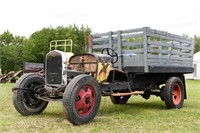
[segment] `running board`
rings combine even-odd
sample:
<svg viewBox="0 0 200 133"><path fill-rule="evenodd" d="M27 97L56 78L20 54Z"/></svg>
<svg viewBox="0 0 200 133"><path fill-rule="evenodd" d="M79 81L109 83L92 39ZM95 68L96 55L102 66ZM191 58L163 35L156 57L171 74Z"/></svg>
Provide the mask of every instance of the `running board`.
<svg viewBox="0 0 200 133"><path fill-rule="evenodd" d="M45 101L55 101L62 102L64 100L60 99L56 99L44 97L38 96L40 95L35 94L34 96L39 99Z"/></svg>
<svg viewBox="0 0 200 133"><path fill-rule="evenodd" d="M122 93L114 93L110 95L112 96L126 96L133 95L144 94L144 91L133 91L135 92Z"/></svg>

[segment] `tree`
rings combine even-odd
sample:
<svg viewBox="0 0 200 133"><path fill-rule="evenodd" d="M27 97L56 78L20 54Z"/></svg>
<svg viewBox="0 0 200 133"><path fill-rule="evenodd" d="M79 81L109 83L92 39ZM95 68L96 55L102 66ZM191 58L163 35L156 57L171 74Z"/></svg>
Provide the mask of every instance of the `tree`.
<svg viewBox="0 0 200 133"><path fill-rule="evenodd" d="M11 45L14 39L14 37L12 33L11 34L8 30L6 31L2 34L0 36L0 40L2 48L4 46L6 46Z"/></svg>
<svg viewBox="0 0 200 133"><path fill-rule="evenodd" d="M72 39L73 43L73 53L78 54L82 53L86 53L87 51L87 42L88 44L87 40L89 33L90 35L91 29L87 27L84 27L83 25L79 28L78 26L74 24L75 25L71 25L67 27L60 26L55 29L56 36L54 37L57 39Z"/></svg>
<svg viewBox="0 0 200 133"><path fill-rule="evenodd" d="M73 40L73 53L77 54L79 53L83 53L87 52L87 37L90 33L91 32L90 28L82 26L79 29L79 27L75 25L71 25L67 27L61 26L54 28L50 27L48 28L43 28L43 29L32 34L29 39L26 45L23 46L23 47L30 52L24 53L24 59L27 61L31 61L29 60L36 62L44 62L45 56L49 51L49 45L52 40L56 40L71 39ZM32 58L29 58L30 56L31 53Z"/></svg>
<svg viewBox="0 0 200 133"><path fill-rule="evenodd" d="M51 28L44 28L41 30L33 33L30 37L26 45L25 45L27 52L27 53L29 56L25 55L30 59L32 60L27 60L27 58L25 58L25 61L42 62L44 62L44 59L46 54L49 50L49 45L50 41L54 39L55 37L54 29L50 27ZM32 58L28 57L30 56L31 54Z"/></svg>
<svg viewBox="0 0 200 133"><path fill-rule="evenodd" d="M194 37L195 43L194 49L194 53L196 53L200 51L200 36L195 35Z"/></svg>
<svg viewBox="0 0 200 133"><path fill-rule="evenodd" d="M0 48L1 53L0 58L0 62L3 72L6 73L12 70L17 70L21 69L23 64L22 63L22 53L21 44L22 46L24 39L25 41L25 37L16 36L12 36L14 35L8 31L7 31L0 35Z"/></svg>

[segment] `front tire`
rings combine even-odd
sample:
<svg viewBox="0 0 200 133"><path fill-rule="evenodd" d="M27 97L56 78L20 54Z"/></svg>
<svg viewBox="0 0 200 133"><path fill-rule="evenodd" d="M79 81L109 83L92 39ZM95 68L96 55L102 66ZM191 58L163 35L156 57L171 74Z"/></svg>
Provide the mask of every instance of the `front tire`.
<svg viewBox="0 0 200 133"><path fill-rule="evenodd" d="M39 99L34 96L36 94L35 92L35 88L41 85L44 85L44 78L41 76L37 74L31 73L27 74L26 74L19 78L16 83L14 87L13 96L13 104L16 110L21 114L26 116L31 115L39 114L44 111L48 104L48 102Z"/></svg>
<svg viewBox="0 0 200 133"><path fill-rule="evenodd" d="M184 102L184 98L185 94L183 83L181 79L177 77L172 77L168 79L165 86L164 91L164 97L165 103L167 108L171 109L178 108L182 108Z"/></svg>
<svg viewBox="0 0 200 133"><path fill-rule="evenodd" d="M91 121L96 115L98 111L100 104L101 98L101 94L100 87L96 80L91 76L83 74L84 75L79 75L72 79L67 86L63 96L63 110L66 117L68 121L75 125L78 125L87 123Z"/></svg>

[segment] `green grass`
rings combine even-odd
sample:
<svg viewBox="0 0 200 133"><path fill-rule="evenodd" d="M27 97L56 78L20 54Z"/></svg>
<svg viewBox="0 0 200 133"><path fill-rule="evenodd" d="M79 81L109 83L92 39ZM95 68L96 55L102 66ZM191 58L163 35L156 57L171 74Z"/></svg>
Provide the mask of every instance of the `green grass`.
<svg viewBox="0 0 200 133"><path fill-rule="evenodd" d="M109 97L102 97L101 106L97 115L93 121L88 124L83 125L79 126L75 126L71 124L65 119L62 110L62 103L56 102L51 102L43 113L39 115L26 117L19 114L14 108L12 102L12 90L13 84L0 84L0 133L5 132L57 132L55 133L64 132L77 132L86 133L90 132L93 133L97 132L108 133L117 133L140 132L156 132L175 133L173 132L187 133L189 132L196 133L200 132L200 81L195 81L191 80L186 82L187 88L187 93L188 99L184 101L184 105L182 109L178 109L170 110L166 109L164 102L161 101L159 97L152 96L148 101L139 96L132 96L129 101L127 105L113 105L110 101Z"/></svg>

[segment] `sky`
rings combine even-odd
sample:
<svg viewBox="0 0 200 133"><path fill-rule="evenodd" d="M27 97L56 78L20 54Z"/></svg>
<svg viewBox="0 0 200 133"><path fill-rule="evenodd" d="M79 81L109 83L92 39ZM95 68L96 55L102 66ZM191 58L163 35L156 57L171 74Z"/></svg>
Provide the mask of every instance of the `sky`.
<svg viewBox="0 0 200 133"><path fill-rule="evenodd" d="M80 26L82 25L90 27L94 33L99 33L111 31L124 30L145 27L149 27L153 29L161 30L180 35L186 34L192 37L196 35L200 36L200 0L0 0L0 34L7 30L16 35L29 37L33 32L40 30L45 27L67 26L71 24L76 24Z"/></svg>

